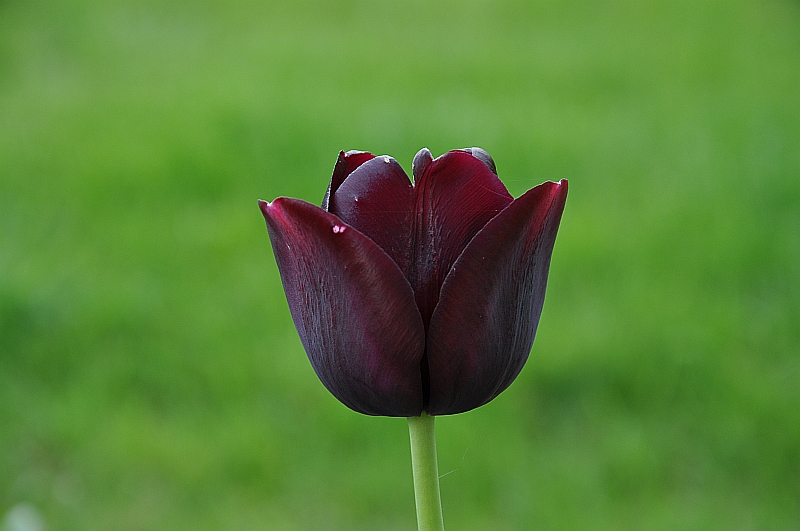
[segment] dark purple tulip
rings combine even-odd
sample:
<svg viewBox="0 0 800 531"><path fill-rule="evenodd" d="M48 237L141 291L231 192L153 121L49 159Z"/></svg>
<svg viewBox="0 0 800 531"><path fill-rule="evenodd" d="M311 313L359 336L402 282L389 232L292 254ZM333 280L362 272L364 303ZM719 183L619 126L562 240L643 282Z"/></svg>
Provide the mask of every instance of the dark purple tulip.
<svg viewBox="0 0 800 531"><path fill-rule="evenodd" d="M293 320L315 372L329 391L351 409L369 415L406 416L456 414L488 403L511 384L529 356L542 309L551 255L567 194L567 181L543 183L514 200L497 176L491 156L478 148L451 151L434 160L427 149L420 150L413 162L414 185L394 158L353 151L340 154L321 208L297 199L280 197L271 203L260 201Z"/></svg>

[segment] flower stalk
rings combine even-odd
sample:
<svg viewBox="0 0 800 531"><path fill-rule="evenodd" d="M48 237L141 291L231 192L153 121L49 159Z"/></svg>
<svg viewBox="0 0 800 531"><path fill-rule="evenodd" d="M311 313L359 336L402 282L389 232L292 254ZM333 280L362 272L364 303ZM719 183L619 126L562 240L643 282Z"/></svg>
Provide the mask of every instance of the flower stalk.
<svg viewBox="0 0 800 531"><path fill-rule="evenodd" d="M408 417L412 462L413 477L418 525L418 531L443 531L444 528L440 494L434 423L435 417L423 413L418 417Z"/></svg>

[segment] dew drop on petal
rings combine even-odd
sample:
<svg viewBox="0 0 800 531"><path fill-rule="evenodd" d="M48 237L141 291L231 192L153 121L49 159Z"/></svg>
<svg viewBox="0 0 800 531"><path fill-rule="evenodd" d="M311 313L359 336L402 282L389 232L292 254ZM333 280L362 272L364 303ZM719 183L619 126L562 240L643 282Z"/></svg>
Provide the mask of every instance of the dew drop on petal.
<svg viewBox="0 0 800 531"><path fill-rule="evenodd" d="M346 226L334 225L332 229L332 231L334 234L338 234L342 233L346 230Z"/></svg>
<svg viewBox="0 0 800 531"><path fill-rule="evenodd" d="M389 163L391 162L391 157L387 156L384 156L383 161L388 164Z"/></svg>

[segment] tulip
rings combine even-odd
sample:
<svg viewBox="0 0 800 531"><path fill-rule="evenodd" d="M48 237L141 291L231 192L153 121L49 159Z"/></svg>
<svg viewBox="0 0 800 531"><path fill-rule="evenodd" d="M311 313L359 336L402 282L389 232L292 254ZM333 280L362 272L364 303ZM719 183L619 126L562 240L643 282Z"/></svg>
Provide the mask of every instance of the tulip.
<svg viewBox="0 0 800 531"><path fill-rule="evenodd" d="M480 148L453 150L435 159L426 148L413 158L413 184L394 158L353 151L340 153L321 207L296 199L280 197L271 202L258 201L263 213L293 320L312 366L325 387L348 407L363 414L412 417L456 414L484 405L505 390L519 374L531 350L543 305L551 255L567 194L567 181L543 183L514 200L497 176L493 159Z"/></svg>

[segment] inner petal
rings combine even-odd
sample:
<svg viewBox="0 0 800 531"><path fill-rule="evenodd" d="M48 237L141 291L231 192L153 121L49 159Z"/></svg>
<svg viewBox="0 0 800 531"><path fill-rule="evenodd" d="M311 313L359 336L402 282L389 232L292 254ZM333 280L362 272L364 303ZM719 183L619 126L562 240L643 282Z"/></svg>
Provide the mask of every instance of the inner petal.
<svg viewBox="0 0 800 531"><path fill-rule="evenodd" d="M336 192L346 178L361 165L371 159L376 158L372 153L352 150L346 153L341 151L337 159L329 186L325 193L321 207L325 210L329 211L330 196Z"/></svg>
<svg viewBox="0 0 800 531"><path fill-rule="evenodd" d="M329 211L367 236L390 256L407 278L411 254L411 228L414 190L408 177L401 167L393 158L386 156L379 156L363 163L347 177L330 197Z"/></svg>
<svg viewBox="0 0 800 531"><path fill-rule="evenodd" d="M486 223L513 201L512 197L499 179L486 164L469 153L459 150L451 151L432 161L429 150L425 149L416 156L414 162L414 203L412 257L407 275L415 292L416 300L427 330L431 315L438 301L440 288L451 267L466 246Z"/></svg>

